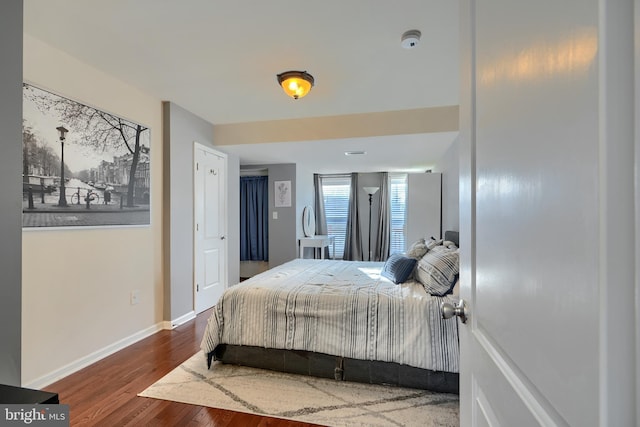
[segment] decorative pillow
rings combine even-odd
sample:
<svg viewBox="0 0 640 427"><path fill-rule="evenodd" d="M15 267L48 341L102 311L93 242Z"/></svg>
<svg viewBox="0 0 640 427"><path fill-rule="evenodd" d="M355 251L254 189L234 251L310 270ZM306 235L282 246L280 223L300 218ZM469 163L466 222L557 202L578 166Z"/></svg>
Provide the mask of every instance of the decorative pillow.
<svg viewBox="0 0 640 427"><path fill-rule="evenodd" d="M451 292L452 295L458 297L459 295L459 289L460 285L459 276L458 277L456 280Z"/></svg>
<svg viewBox="0 0 640 427"><path fill-rule="evenodd" d="M445 248L453 250L458 249L458 247L454 242L445 240L442 244Z"/></svg>
<svg viewBox="0 0 640 427"><path fill-rule="evenodd" d="M398 254L393 254L388 258L383 267L381 274L384 277L388 278L396 284L399 284L404 282L410 278L413 272L417 259L408 257Z"/></svg>
<svg viewBox="0 0 640 427"><path fill-rule="evenodd" d="M442 296L450 292L456 280L459 273L459 251L455 250L447 250L445 247L427 252L420 260L417 265L415 274L416 278L424 287L429 294L436 296Z"/></svg>
<svg viewBox="0 0 640 427"><path fill-rule="evenodd" d="M425 244L426 244L428 250L431 250L440 245L442 245L443 241L442 239L435 239L434 237L431 237L427 240L425 240Z"/></svg>
<svg viewBox="0 0 640 427"><path fill-rule="evenodd" d="M421 258L425 255L428 250L424 239L420 239L411 245L406 253L406 257L414 258L417 260Z"/></svg>

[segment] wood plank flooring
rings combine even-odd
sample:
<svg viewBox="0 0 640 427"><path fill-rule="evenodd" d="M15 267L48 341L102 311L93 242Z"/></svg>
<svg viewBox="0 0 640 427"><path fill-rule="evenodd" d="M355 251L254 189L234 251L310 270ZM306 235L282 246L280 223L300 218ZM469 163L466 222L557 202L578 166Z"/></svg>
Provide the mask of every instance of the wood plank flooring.
<svg viewBox="0 0 640 427"><path fill-rule="evenodd" d="M70 406L70 426L210 426L311 427L315 425L198 406L136 396L142 391L186 360L198 351L207 320L211 313L208 309L193 320L170 331L163 330L77 372L45 388L59 394L60 402Z"/></svg>

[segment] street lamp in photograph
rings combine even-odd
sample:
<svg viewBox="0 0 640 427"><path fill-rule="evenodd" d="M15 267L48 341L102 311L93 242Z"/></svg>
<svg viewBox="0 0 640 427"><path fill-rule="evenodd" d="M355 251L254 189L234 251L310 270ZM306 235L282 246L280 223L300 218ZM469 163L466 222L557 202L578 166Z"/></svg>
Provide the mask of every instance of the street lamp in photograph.
<svg viewBox="0 0 640 427"><path fill-rule="evenodd" d="M67 207L65 188L64 162L64 142L68 131L64 126L60 126L55 129L58 131L61 144L61 157L60 180L60 192L58 206L63 207Z"/></svg>

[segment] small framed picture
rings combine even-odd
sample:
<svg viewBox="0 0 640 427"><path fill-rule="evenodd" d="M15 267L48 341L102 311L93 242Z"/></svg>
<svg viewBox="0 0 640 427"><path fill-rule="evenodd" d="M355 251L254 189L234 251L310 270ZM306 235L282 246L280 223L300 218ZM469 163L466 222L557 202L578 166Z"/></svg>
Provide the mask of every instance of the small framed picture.
<svg viewBox="0 0 640 427"><path fill-rule="evenodd" d="M275 191L275 207L291 207L291 181L274 181Z"/></svg>

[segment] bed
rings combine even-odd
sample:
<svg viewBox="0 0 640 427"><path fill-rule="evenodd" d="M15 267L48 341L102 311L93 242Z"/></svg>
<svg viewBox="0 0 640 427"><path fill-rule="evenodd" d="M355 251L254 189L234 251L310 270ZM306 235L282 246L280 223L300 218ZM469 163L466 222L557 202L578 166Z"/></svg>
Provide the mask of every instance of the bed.
<svg viewBox="0 0 640 427"><path fill-rule="evenodd" d="M383 274L389 263L304 259L295 259L258 275L226 290L210 315L201 345L210 367L214 360L228 363L341 380L402 386L457 394L459 362L458 325L456 319L442 319L439 308L442 302L457 303L455 295L434 296L429 294L417 276L397 284ZM457 232L447 232L444 239L458 243Z"/></svg>

